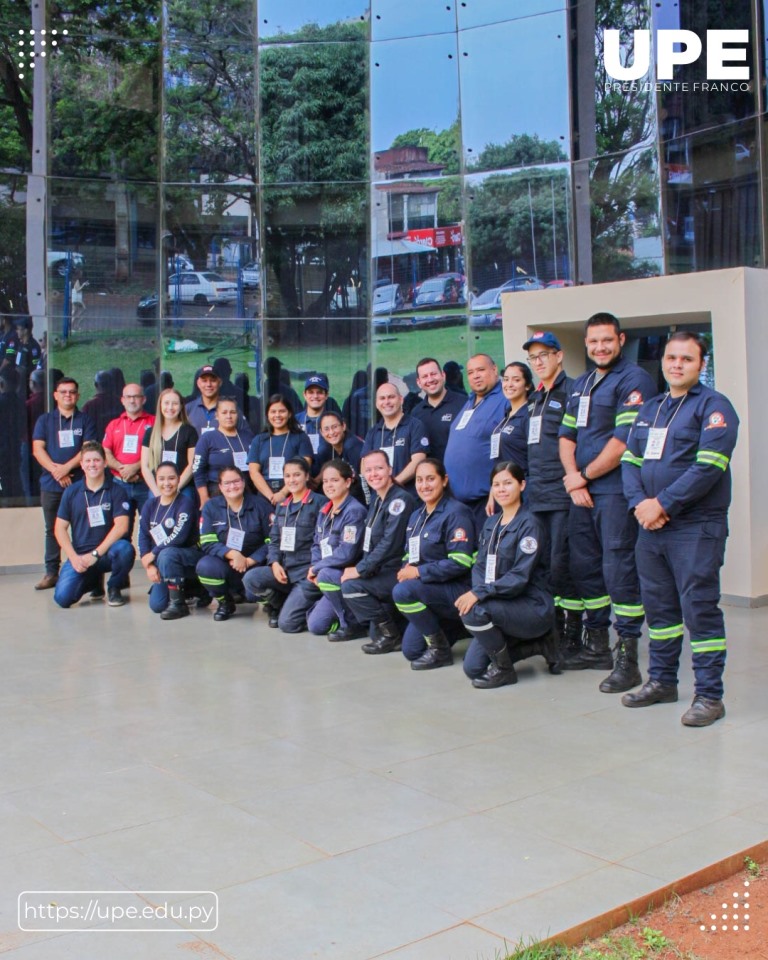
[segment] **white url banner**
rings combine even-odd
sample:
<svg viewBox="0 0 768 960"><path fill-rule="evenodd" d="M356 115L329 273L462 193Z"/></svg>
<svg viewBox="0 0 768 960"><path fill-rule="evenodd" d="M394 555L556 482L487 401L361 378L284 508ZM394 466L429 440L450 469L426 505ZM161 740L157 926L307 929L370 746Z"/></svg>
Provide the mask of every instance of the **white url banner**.
<svg viewBox="0 0 768 960"><path fill-rule="evenodd" d="M43 891L23 891L18 898L18 926L20 930L32 932L176 932L183 930L193 932L212 932L218 927L218 895L212 891L52 891Z"/></svg>

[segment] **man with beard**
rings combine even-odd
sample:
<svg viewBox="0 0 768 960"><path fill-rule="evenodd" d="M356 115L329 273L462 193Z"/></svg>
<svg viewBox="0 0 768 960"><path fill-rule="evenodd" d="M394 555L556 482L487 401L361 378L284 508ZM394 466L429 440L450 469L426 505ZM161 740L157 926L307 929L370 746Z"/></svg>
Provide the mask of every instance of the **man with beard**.
<svg viewBox="0 0 768 960"><path fill-rule="evenodd" d="M446 376L436 359L424 358L416 365L417 386L425 393L424 399L413 408L410 414L422 421L428 439L431 456L443 461L451 425L456 415L466 401L466 397L446 389Z"/></svg>

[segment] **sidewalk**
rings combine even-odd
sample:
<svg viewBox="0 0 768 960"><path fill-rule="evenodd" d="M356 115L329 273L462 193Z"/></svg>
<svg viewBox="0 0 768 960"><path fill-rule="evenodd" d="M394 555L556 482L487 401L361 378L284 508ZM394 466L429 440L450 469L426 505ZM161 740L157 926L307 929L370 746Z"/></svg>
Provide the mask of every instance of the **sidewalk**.
<svg viewBox="0 0 768 960"><path fill-rule="evenodd" d="M134 571L129 605L119 610L85 602L68 612L55 609L51 593L35 594L33 576L0 576L0 717L4 734L0 755L0 952L18 960L216 958L239 960L493 960L521 938L553 935L768 837L768 609L725 608L729 639L725 720L701 731L682 727L678 719L693 697L690 668L683 669L680 703L632 711L596 689L601 674L589 671L550 677L540 658L521 664L519 685L494 691L473 690L459 666L415 674L400 655L364 657L358 643L330 644L321 638L281 635L247 605L229 623L215 624L208 610L168 624L148 612L141 569ZM214 932L113 933L19 932L17 897L23 890L217 891L220 923ZM170 901L195 903L195 894L176 893Z"/></svg>

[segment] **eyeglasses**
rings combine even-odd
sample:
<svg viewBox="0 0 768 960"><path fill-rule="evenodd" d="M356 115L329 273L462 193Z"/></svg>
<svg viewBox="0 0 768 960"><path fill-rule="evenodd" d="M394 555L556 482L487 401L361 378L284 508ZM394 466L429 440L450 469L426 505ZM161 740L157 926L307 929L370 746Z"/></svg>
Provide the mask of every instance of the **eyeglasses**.
<svg viewBox="0 0 768 960"><path fill-rule="evenodd" d="M65 396L78 396L78 390L57 389L55 392L60 395Z"/></svg>
<svg viewBox="0 0 768 960"><path fill-rule="evenodd" d="M545 358L553 355L554 351L544 351L534 355L529 355L528 360L528 364L531 366L544 362Z"/></svg>
<svg viewBox="0 0 768 960"><path fill-rule="evenodd" d="M240 479L238 480L224 481L220 481L219 486L222 487L235 487L244 484L244 480Z"/></svg>

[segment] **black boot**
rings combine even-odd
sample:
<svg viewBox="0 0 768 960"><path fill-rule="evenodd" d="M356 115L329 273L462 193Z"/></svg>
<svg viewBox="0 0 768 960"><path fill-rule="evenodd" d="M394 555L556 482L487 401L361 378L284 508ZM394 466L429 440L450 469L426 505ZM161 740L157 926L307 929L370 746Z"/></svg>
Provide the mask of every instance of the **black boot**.
<svg viewBox="0 0 768 960"><path fill-rule="evenodd" d="M368 630L354 622L344 627L339 627L327 635L327 639L332 642L345 642L368 637Z"/></svg>
<svg viewBox="0 0 768 960"><path fill-rule="evenodd" d="M260 599L263 604L263 609L268 617L268 626L272 628L278 628L279 624L279 615L282 604L279 601L277 592L268 588Z"/></svg>
<svg viewBox="0 0 768 960"><path fill-rule="evenodd" d="M599 691L607 693L618 693L627 691L642 684L642 677L638 665L638 638L620 637L614 650L615 654L615 664L612 673L599 684Z"/></svg>
<svg viewBox="0 0 768 960"><path fill-rule="evenodd" d="M610 648L608 628L591 629L587 627L584 632L583 645L581 651L560 663L561 668L565 670L600 669L600 670L613 669L613 659Z"/></svg>
<svg viewBox="0 0 768 960"><path fill-rule="evenodd" d="M372 632L373 636L370 642L362 645L362 650L368 654L383 654L400 651L402 647L400 630L392 620L388 620L375 624Z"/></svg>
<svg viewBox="0 0 768 960"><path fill-rule="evenodd" d="M502 649L491 655L491 661L484 674L472 680L472 684L475 688L488 689L517 683L518 678L514 668L508 647L505 645Z"/></svg>
<svg viewBox="0 0 768 960"><path fill-rule="evenodd" d="M534 656L543 656L547 663L550 673L557 675L561 673L559 662L559 637L554 626L550 631L534 639L527 640L509 639L510 655L513 664Z"/></svg>
<svg viewBox="0 0 768 960"><path fill-rule="evenodd" d="M218 606L213 616L214 621L220 622L228 620L236 611L236 606L229 595L225 595L225 596L218 598Z"/></svg>
<svg viewBox="0 0 768 960"><path fill-rule="evenodd" d="M441 629L436 634L425 636L427 650L417 659L411 662L411 670L429 670L453 664L453 656L449 641Z"/></svg>
<svg viewBox="0 0 768 960"><path fill-rule="evenodd" d="M561 641L559 653L559 659L561 662L572 658L578 654L583 648L582 637L583 633L582 616L580 611L572 610L565 611L565 624L564 629L561 633Z"/></svg>
<svg viewBox="0 0 768 960"><path fill-rule="evenodd" d="M185 593L183 586L183 581L168 581L168 585L170 598L168 606L160 613L160 618L164 620L175 620L180 619L189 615L189 610L186 604Z"/></svg>
<svg viewBox="0 0 768 960"><path fill-rule="evenodd" d="M555 606L555 627L560 638L563 638L565 634L566 614L565 609L559 606Z"/></svg>

